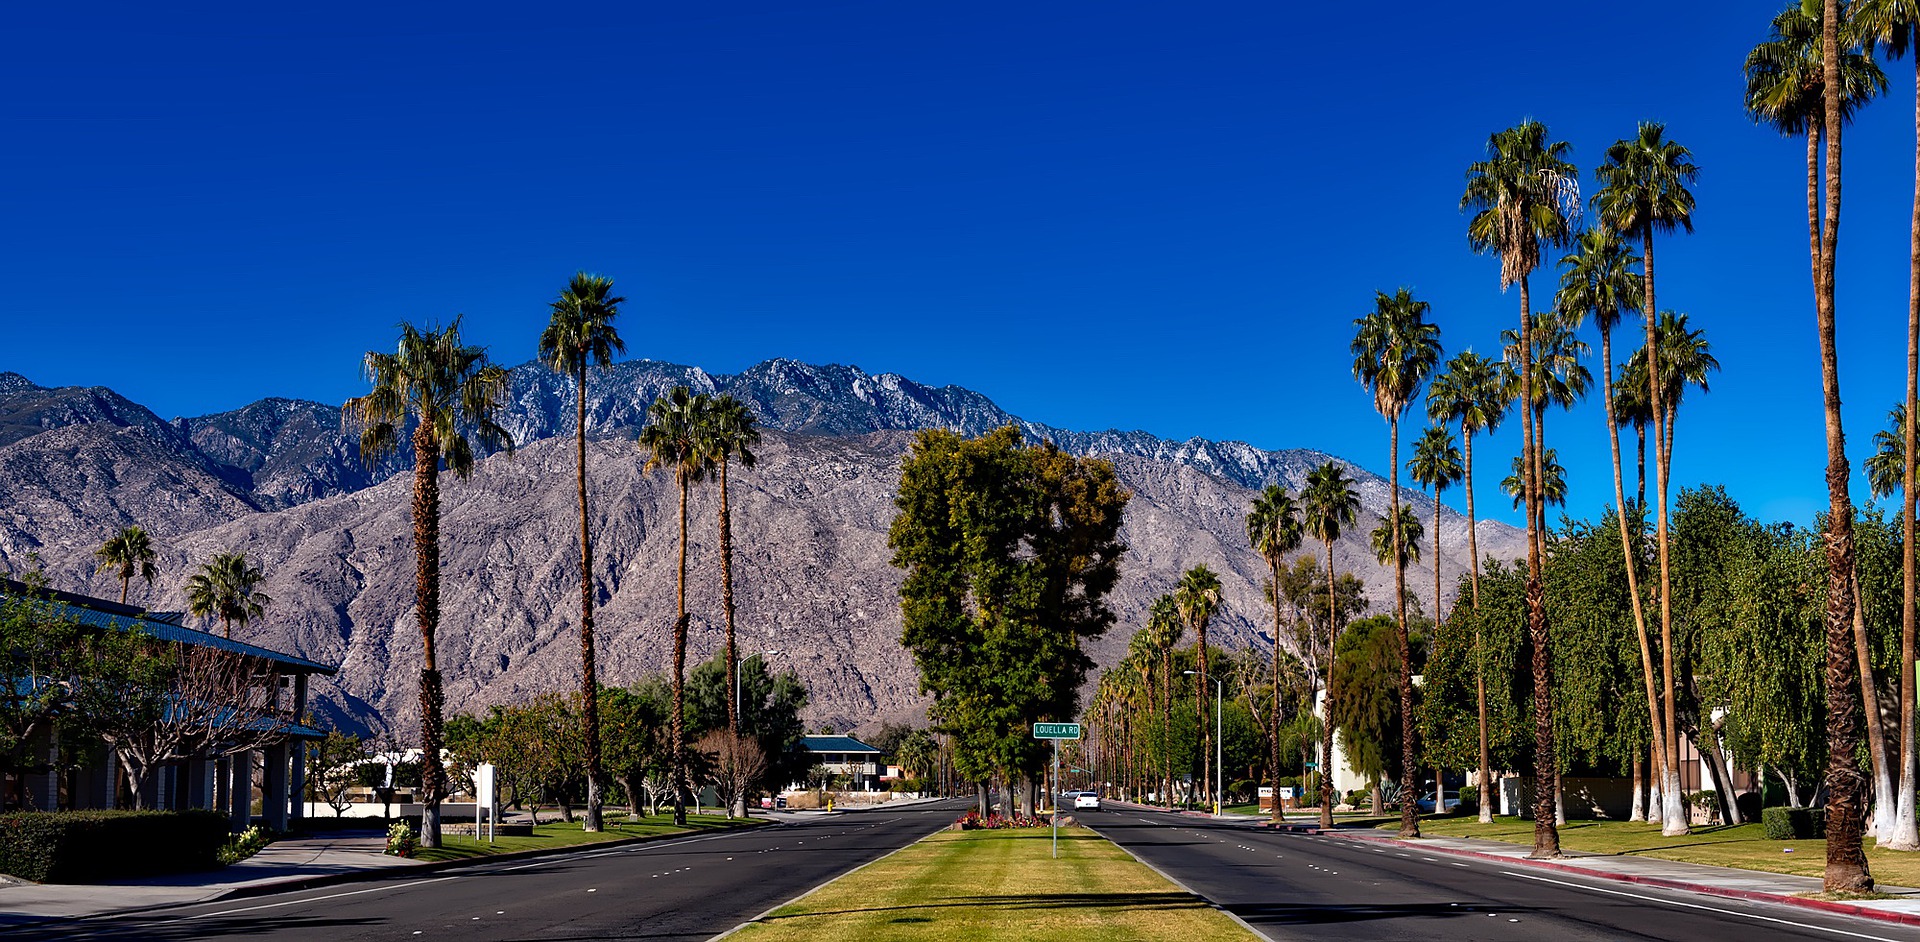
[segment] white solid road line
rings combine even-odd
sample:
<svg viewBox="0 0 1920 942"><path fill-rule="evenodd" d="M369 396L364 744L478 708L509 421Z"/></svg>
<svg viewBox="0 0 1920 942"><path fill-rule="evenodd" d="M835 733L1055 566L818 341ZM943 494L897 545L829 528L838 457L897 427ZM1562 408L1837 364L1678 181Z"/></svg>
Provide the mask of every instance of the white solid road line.
<svg viewBox="0 0 1920 942"><path fill-rule="evenodd" d="M1739 917L1878 942L1900 942L1894 939L1757 914L1686 902L1672 899L1553 879L1541 876L1507 871L1500 871L1505 875L1582 890L1618 896L1661 904L1705 911L1723 915Z"/></svg>
<svg viewBox="0 0 1920 942"><path fill-rule="evenodd" d="M395 885L370 887L364 889L316 897L310 897L245 907L163 921L167 922L182 921L186 919L203 919L274 908L306 902L318 902L385 890L397 890L456 878L453 876L443 876Z"/></svg>

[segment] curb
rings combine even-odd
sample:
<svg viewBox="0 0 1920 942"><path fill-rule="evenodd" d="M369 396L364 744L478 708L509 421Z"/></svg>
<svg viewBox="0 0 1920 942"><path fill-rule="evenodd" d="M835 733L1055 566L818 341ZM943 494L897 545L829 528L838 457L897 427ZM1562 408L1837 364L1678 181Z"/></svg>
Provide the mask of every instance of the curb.
<svg viewBox="0 0 1920 942"><path fill-rule="evenodd" d="M369 882L388 877L411 877L489 863L502 863L553 856L592 852L640 844L714 835L756 827L785 827L785 822L768 821L758 825L744 825L711 831L693 831L670 834L632 836L605 841L428 862L407 866L372 868L293 877L237 887L196 900L106 911L82 916L54 916L32 921L4 925L4 930L11 931L98 919L161 913L173 909L357 882Z"/></svg>
<svg viewBox="0 0 1920 942"><path fill-rule="evenodd" d="M1664 878L1597 870L1554 861L1519 858L1455 848L1446 848L1387 837L1378 837L1349 830L1325 829L1314 826L1285 828L1296 833L1343 836L1352 839L1420 849L1424 852L1441 853L1625 883L1747 901L1772 903L1911 926L1920 926L1920 915L1885 910L1852 903L1738 889Z"/></svg>

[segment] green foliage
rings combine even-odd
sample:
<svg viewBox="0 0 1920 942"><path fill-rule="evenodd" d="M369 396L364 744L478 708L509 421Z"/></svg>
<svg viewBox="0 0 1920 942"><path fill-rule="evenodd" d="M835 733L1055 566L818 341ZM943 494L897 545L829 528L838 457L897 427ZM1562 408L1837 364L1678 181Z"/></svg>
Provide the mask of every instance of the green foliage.
<svg viewBox="0 0 1920 942"><path fill-rule="evenodd" d="M257 826L252 826L240 834L233 837L219 849L217 856L220 864L229 865L252 856L270 844L275 840L275 835L264 828Z"/></svg>
<svg viewBox="0 0 1920 942"><path fill-rule="evenodd" d="M1334 722L1345 750L1347 763L1355 772L1372 781L1398 777L1400 770L1401 721L1399 714L1399 685L1400 663L1396 624L1391 616L1382 615L1361 619L1348 626L1338 641L1332 682L1340 694L1335 703ZM1425 647L1425 624L1409 616L1409 642L1417 665Z"/></svg>
<svg viewBox="0 0 1920 942"><path fill-rule="evenodd" d="M975 781L994 773L1032 777L1042 768L1048 751L1027 734L1032 722L1076 716L1080 683L1092 662L1083 647L1106 631L1114 619L1104 600L1118 579L1119 526L1128 498L1107 461L1072 457L1050 444L1022 448L1018 431L1010 426L971 440L943 430L920 433L903 465L895 518L888 532L893 564L907 572L901 590L904 645L912 652L921 675L921 690L934 698L931 716L954 740L956 769Z"/></svg>
<svg viewBox="0 0 1920 942"><path fill-rule="evenodd" d="M1821 839L1825 835L1824 808L1770 807L1762 810L1762 821L1767 839L1776 841Z"/></svg>
<svg viewBox="0 0 1920 942"><path fill-rule="evenodd" d="M1477 787L1472 785L1464 785L1458 789L1458 804L1454 811L1459 814L1477 813L1479 805L1479 791Z"/></svg>
<svg viewBox="0 0 1920 942"><path fill-rule="evenodd" d="M406 820L394 821L389 827L384 854L408 858L414 856L418 849L418 836L414 828Z"/></svg>
<svg viewBox="0 0 1920 942"><path fill-rule="evenodd" d="M799 714L807 703L807 692L795 673L788 671L774 675L763 657L756 655L743 659L738 670L742 704L739 730L757 741L768 759L768 768L760 782L765 787L779 787L801 779L809 762L796 748L805 730ZM710 731L728 728L728 703L734 693L727 685L725 652L698 665L690 672L685 691L687 736L691 741Z"/></svg>
<svg viewBox="0 0 1920 942"><path fill-rule="evenodd" d="M218 853L228 840L227 817L208 811L102 811L24 812L0 815L0 873L38 882L77 883L211 869L219 866Z"/></svg>

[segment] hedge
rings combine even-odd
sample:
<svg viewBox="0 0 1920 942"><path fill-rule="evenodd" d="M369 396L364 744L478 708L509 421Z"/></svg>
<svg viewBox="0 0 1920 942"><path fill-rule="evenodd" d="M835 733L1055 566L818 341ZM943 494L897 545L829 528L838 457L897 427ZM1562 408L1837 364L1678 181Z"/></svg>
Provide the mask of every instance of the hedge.
<svg viewBox="0 0 1920 942"><path fill-rule="evenodd" d="M1762 818L1766 839L1779 841L1792 840L1824 839L1824 808L1803 808L1771 807L1763 809Z"/></svg>
<svg viewBox="0 0 1920 942"><path fill-rule="evenodd" d="M127 877L214 869L219 866L217 854L230 838L227 816L209 811L96 811L22 812L0 815L0 873L38 882L85 883Z"/></svg>

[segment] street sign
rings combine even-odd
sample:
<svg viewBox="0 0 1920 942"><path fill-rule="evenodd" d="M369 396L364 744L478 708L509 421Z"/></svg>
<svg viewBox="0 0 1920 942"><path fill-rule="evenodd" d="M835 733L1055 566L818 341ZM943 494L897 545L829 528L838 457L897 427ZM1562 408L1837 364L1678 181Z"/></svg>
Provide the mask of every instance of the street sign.
<svg viewBox="0 0 1920 942"><path fill-rule="evenodd" d="M1036 723L1033 727L1033 737L1037 739L1064 739L1077 740L1081 739L1081 724L1075 723Z"/></svg>

